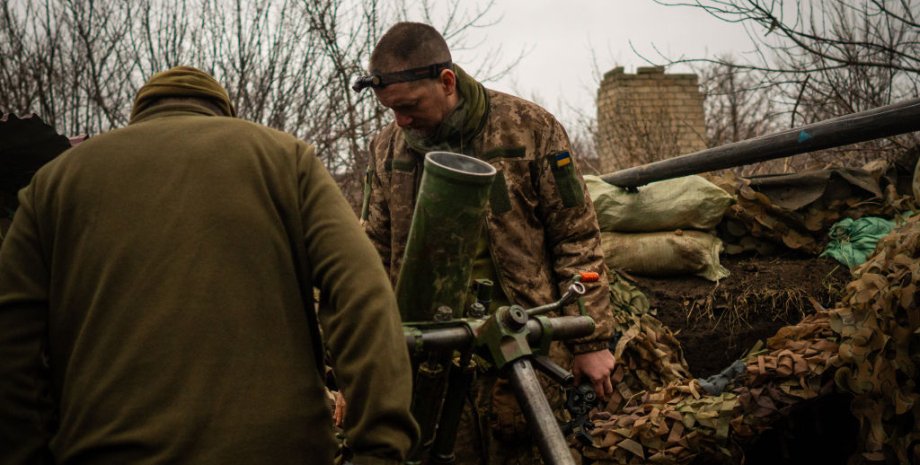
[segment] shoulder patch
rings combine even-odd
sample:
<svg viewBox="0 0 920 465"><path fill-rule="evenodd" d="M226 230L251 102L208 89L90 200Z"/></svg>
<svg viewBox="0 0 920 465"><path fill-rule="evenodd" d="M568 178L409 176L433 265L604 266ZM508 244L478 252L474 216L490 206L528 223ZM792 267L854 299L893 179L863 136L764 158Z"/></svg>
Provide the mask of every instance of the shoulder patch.
<svg viewBox="0 0 920 465"><path fill-rule="evenodd" d="M579 207L584 205L584 192L573 163L570 153L567 151L552 153L546 157L547 161L550 166L556 186L556 188L564 207L568 208L573 207Z"/></svg>
<svg viewBox="0 0 920 465"><path fill-rule="evenodd" d="M572 160L569 151L563 151L555 154L551 156L551 160L552 166L554 170L560 170L567 166L571 164Z"/></svg>

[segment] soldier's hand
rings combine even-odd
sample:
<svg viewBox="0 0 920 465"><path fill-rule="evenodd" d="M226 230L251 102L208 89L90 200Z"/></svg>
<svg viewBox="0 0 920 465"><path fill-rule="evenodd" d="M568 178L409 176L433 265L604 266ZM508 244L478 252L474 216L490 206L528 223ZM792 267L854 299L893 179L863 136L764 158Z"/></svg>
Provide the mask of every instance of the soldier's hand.
<svg viewBox="0 0 920 465"><path fill-rule="evenodd" d="M340 428L343 427L347 406L345 399L341 392L342 391L334 391L335 401L334 417L335 425Z"/></svg>
<svg viewBox="0 0 920 465"><path fill-rule="evenodd" d="M597 395L606 400L613 392L613 387L610 378L611 374L616 363L612 353L606 349L580 354L574 356L572 373L575 379L575 385L579 385L583 376L588 378L592 384Z"/></svg>

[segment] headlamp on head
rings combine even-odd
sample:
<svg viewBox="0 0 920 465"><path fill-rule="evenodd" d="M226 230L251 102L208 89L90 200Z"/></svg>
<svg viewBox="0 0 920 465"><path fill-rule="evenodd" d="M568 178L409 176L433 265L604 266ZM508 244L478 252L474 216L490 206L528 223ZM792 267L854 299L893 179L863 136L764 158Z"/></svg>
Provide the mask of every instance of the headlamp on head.
<svg viewBox="0 0 920 465"><path fill-rule="evenodd" d="M425 79L430 79L439 77L442 70L450 68L453 64L449 61L411 69L389 73L382 73L372 72L371 74L359 77L352 85L352 89L358 92L368 87L378 89L394 83L414 81Z"/></svg>

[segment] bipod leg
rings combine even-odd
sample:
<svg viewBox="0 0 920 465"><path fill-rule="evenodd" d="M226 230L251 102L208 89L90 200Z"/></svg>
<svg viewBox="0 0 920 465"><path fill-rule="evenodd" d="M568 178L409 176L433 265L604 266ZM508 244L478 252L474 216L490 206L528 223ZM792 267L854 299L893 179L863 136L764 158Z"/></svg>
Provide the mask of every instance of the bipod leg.
<svg viewBox="0 0 920 465"><path fill-rule="evenodd" d="M446 388L446 383L452 363L450 353L433 353L424 361L419 366L414 382L414 389L411 410L412 414L419 426L421 435L418 445L409 457L409 462L420 462L428 451L433 443Z"/></svg>
<svg viewBox="0 0 920 465"><path fill-rule="evenodd" d="M519 404L526 419L546 465L576 465L572 455L550 406L547 400L531 363L527 358L520 358L509 365L506 370L507 376L515 392Z"/></svg>
<svg viewBox="0 0 920 465"><path fill-rule="evenodd" d="M566 370L551 360L548 356L542 355L532 355L531 360L533 366L545 375L551 380L558 384L562 387L567 388L574 383L574 377L572 373Z"/></svg>
<svg viewBox="0 0 920 465"><path fill-rule="evenodd" d="M470 354L466 353L460 360L459 366L453 366L449 374L447 392L444 399L439 423L429 457L429 463L439 465L447 465L455 463L455 456L454 451L457 433L463 409L464 404L468 396L473 377L474 368L469 365Z"/></svg>

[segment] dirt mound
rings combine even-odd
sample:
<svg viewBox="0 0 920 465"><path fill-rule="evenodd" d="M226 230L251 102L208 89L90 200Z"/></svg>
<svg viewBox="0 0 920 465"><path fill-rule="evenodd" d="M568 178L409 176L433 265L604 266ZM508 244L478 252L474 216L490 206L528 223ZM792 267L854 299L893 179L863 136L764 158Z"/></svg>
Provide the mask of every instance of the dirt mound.
<svg viewBox="0 0 920 465"><path fill-rule="evenodd" d="M692 276L676 278L652 278L633 276L635 283L648 297L652 309L657 310L657 318L674 331L683 348L684 355L694 377L705 377L717 373L747 352L757 341L772 336L780 327L798 322L804 316L813 312L812 299L824 306L833 306L840 297L846 283L852 279L848 268L830 259L790 254L779 257L733 256L723 257L722 264L731 272L730 276L716 283Z"/></svg>

